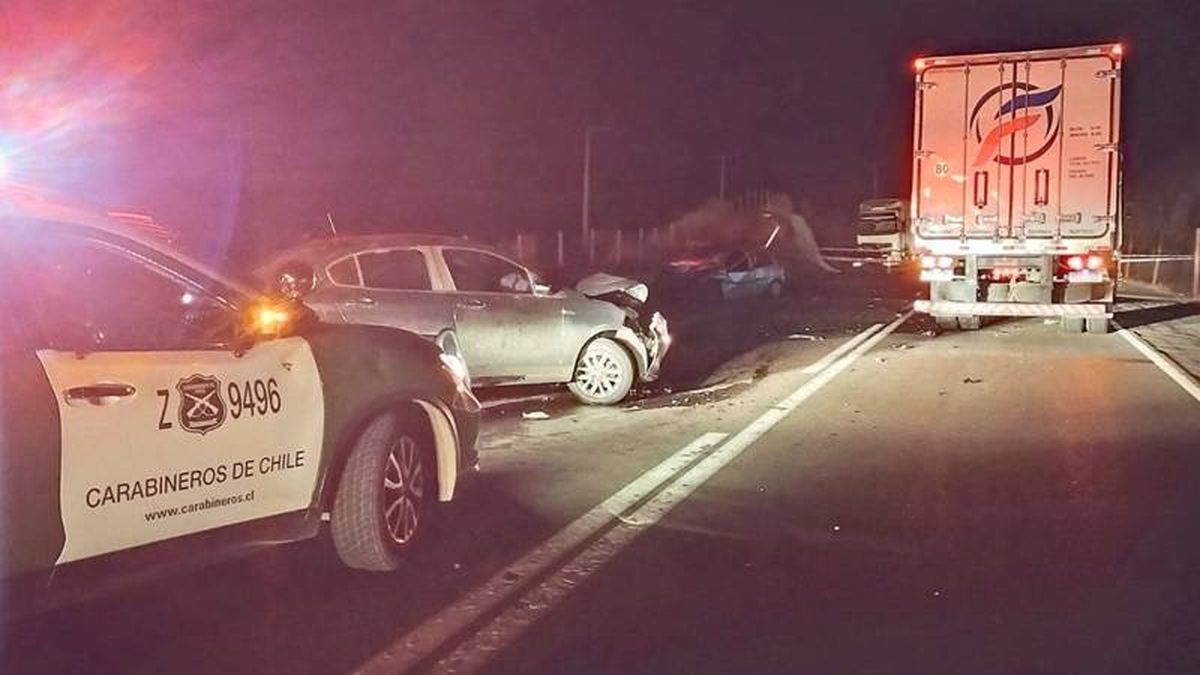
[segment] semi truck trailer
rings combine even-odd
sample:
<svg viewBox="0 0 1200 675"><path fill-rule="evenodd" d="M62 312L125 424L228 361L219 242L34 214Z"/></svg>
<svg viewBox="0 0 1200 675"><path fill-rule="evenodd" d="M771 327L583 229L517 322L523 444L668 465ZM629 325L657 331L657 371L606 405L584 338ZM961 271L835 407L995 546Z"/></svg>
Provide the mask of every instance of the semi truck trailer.
<svg viewBox="0 0 1200 675"><path fill-rule="evenodd" d="M1121 44L958 56L928 56L915 60L916 74L910 240L923 282L928 282L928 298L915 303L915 310L931 315L942 328L977 329L985 317L1056 317L1067 332L1106 333L1111 319L1122 231L1120 125Z"/></svg>

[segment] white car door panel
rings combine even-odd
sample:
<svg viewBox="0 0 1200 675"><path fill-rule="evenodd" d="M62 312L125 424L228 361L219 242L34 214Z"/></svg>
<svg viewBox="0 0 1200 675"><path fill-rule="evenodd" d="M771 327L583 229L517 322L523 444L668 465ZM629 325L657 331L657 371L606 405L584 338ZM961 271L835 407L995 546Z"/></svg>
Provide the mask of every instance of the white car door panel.
<svg viewBox="0 0 1200 675"><path fill-rule="evenodd" d="M151 352L97 352L84 355L44 349L37 354L58 397L62 431L60 499L66 542L57 563L70 562L206 530L310 507L316 486L324 426L324 405L320 377L309 345L300 337L262 342L242 354L226 350Z"/></svg>

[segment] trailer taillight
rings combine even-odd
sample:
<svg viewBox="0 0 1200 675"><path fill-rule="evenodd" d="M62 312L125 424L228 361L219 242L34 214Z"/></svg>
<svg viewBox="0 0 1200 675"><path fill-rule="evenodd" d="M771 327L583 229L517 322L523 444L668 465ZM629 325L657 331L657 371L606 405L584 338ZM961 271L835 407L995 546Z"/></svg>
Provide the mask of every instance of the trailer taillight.
<svg viewBox="0 0 1200 675"><path fill-rule="evenodd" d="M1075 255L1067 258L1066 261L1066 266L1073 271L1080 271L1084 269L1085 265L1085 260L1083 256Z"/></svg>
<svg viewBox="0 0 1200 675"><path fill-rule="evenodd" d="M1106 265L1106 260L1104 256L1096 254L1091 254L1087 257L1086 264L1087 269L1095 271L1103 269Z"/></svg>

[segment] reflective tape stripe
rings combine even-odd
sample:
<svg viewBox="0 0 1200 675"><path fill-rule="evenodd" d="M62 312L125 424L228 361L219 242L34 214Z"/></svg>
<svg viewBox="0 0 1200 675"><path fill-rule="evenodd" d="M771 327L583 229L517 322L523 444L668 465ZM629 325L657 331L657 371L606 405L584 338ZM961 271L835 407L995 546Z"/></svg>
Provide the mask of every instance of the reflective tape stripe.
<svg viewBox="0 0 1200 675"><path fill-rule="evenodd" d="M938 302L926 300L917 300L913 306L915 311L940 316L973 316L1052 317L1060 316L1089 318L1112 317L1111 311L1103 304L1046 304L1000 303Z"/></svg>

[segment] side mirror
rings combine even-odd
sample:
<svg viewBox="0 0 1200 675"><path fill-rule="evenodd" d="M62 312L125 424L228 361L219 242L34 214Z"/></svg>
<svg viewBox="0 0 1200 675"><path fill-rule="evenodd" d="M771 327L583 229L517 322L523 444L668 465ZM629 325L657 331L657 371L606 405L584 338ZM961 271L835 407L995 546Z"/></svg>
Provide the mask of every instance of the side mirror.
<svg viewBox="0 0 1200 675"><path fill-rule="evenodd" d="M312 292L315 288L316 278L315 272L311 266L304 262L295 261L282 264L275 275L276 291L283 297L293 300L299 299Z"/></svg>

